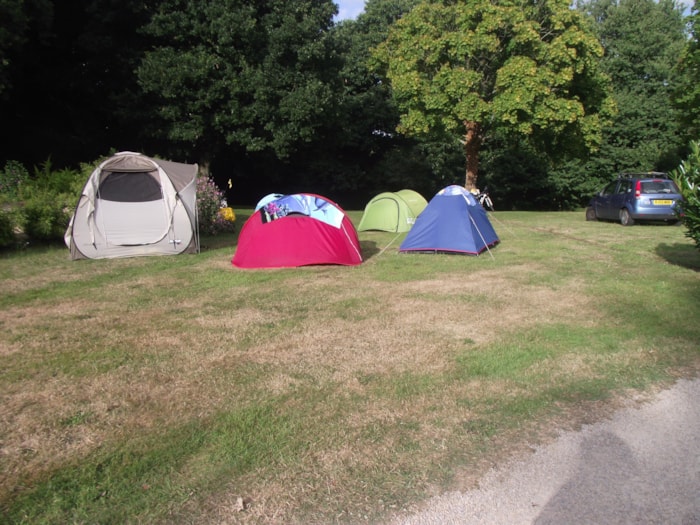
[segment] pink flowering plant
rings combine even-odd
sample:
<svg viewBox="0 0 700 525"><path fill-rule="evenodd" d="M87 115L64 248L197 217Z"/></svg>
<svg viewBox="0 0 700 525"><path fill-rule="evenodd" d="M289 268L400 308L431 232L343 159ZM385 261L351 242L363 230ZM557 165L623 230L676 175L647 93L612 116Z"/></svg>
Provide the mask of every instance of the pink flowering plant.
<svg viewBox="0 0 700 525"><path fill-rule="evenodd" d="M197 202L200 233L204 235L215 235L220 233L231 232L235 230L235 215L221 214L220 210L227 207L223 193L209 176L200 173L197 180Z"/></svg>

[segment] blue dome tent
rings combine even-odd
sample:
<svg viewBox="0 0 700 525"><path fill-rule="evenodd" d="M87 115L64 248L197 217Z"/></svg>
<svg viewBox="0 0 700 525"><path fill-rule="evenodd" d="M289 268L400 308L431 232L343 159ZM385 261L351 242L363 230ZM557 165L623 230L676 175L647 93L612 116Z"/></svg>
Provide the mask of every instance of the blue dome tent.
<svg viewBox="0 0 700 525"><path fill-rule="evenodd" d="M499 239L489 220L486 212L473 195L463 187L456 185L451 185L438 192L419 216L399 248L399 252L458 253L472 255L478 255L498 243Z"/></svg>

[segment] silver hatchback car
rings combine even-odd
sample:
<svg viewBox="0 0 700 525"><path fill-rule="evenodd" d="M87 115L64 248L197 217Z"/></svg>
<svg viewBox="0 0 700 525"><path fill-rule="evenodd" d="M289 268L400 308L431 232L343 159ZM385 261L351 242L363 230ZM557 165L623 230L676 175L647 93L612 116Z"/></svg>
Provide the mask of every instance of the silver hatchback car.
<svg viewBox="0 0 700 525"><path fill-rule="evenodd" d="M672 224L679 222L680 205L682 197L676 184L665 173L655 172L649 173L623 173L614 181L608 184L596 195L591 199L586 210L586 220L596 220L601 219L618 221L625 226L631 225L638 221L662 221Z"/></svg>

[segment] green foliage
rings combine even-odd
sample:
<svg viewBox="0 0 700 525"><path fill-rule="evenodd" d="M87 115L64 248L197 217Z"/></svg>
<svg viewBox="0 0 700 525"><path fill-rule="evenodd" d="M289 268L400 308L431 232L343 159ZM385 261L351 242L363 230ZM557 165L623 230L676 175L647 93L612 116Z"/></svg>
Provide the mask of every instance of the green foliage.
<svg viewBox="0 0 700 525"><path fill-rule="evenodd" d="M24 227L24 231L31 239L42 240L57 240L62 238L67 227L70 219L72 209L67 208L61 204L61 202L56 200L54 195L48 192L36 192L30 198L25 201L22 211Z"/></svg>
<svg viewBox="0 0 700 525"><path fill-rule="evenodd" d="M542 161L541 156L523 140L508 140L507 136L497 133L495 141L490 142L492 146L483 157L483 163L485 175L480 177L482 190L486 186L497 209L537 210L558 209L555 199L557 195L554 187L548 179L547 171L548 165Z"/></svg>
<svg viewBox="0 0 700 525"><path fill-rule="evenodd" d="M163 1L145 30L154 42L153 49L145 54L137 72L141 88L156 100L166 137L197 151L202 158L210 158L225 146L235 145L250 151L272 150L280 158L288 157L298 144L311 141L320 123L333 113L334 99L332 85L337 79L328 33L336 7L330 0L311 2L300 0L261 2L250 0L233 3L221 0L184 3L178 0Z"/></svg>
<svg viewBox="0 0 700 525"><path fill-rule="evenodd" d="M598 172L589 172L580 161L572 161L549 169L544 177L551 202L556 204L548 208L539 207L534 209L549 209L572 210L586 205L592 196L606 183L610 181L612 172L604 171L602 176L598 176Z"/></svg>
<svg viewBox="0 0 700 525"><path fill-rule="evenodd" d="M361 195L358 203L366 204L366 196L391 188L400 188L413 184L413 180L396 181L394 175L400 170L393 170L390 178L385 170L392 167L392 157L413 157L416 140L395 137L392 133L399 121L399 113L392 99L390 87L386 84L378 82L376 76L367 66L371 48L379 44L386 36L389 26L404 13L408 11L419 0L370 0L365 5L365 10L354 20L344 20L331 30L332 47L338 50L341 67L338 78L343 82L336 85L337 97L332 119L328 119L306 151L306 167L301 167L301 171L314 176L310 183L317 188L322 184L333 192L339 191L346 195L352 193ZM402 174L423 171L421 166L417 166ZM431 179L428 175L423 181Z"/></svg>
<svg viewBox="0 0 700 525"><path fill-rule="evenodd" d="M14 225L14 221L11 213L3 209L0 209L0 248L11 246L15 242Z"/></svg>
<svg viewBox="0 0 700 525"><path fill-rule="evenodd" d="M681 164L677 169L671 172L671 176L679 187L684 198L682 222L687 230L686 235L695 242L698 249L700 249L700 141L696 141L690 144L690 154Z"/></svg>
<svg viewBox="0 0 700 525"><path fill-rule="evenodd" d="M54 170L49 159L39 167L35 169L33 176L22 185L19 193L20 205L16 211L18 218L18 226L30 239L46 241L62 239L66 229L84 182L84 176L80 171L65 169Z"/></svg>
<svg viewBox="0 0 700 525"><path fill-rule="evenodd" d="M97 156L109 144L139 144L139 149L221 165L234 164L238 202L255 202L264 185L282 191L314 189L363 204L376 192L411 185L426 193L442 185L459 181L464 177L461 117L482 114L485 134L498 125L500 136L483 140L481 182L496 191L505 188L504 205L528 194L556 207L577 205L589 187L623 169L669 170L681 161L675 149L698 136L700 104L697 8L689 19L690 39L685 38L682 11L669 0L585 0L585 10L572 11L564 0L532 2L469 0L367 0L362 16L333 25L333 0L242 1L64 2L57 0L7 0L0 3L0 19L7 22L0 34L0 111L7 134L0 147L0 164L14 158L30 167L50 156L58 167L75 165L80 160ZM371 50L385 41L388 37L395 52L382 58L383 67L393 60L397 81L390 85L380 69L368 67ZM611 127L603 127L606 89L598 83L600 70L610 76L619 113ZM606 50L601 63L589 30L578 17L587 13ZM399 123L398 101L405 103L403 129L429 133L402 138L393 133ZM570 160L595 144L599 128L604 128L599 149L584 163ZM520 140L526 140L535 159L520 167ZM17 201L1 190L0 201ZM408 65L421 63L411 74ZM503 136L521 134L513 141ZM671 69L681 55L679 68Z"/></svg>
<svg viewBox="0 0 700 525"><path fill-rule="evenodd" d="M679 119L689 138L693 139L700 135L700 12L697 4L694 4L691 16L687 18L690 29L690 37L681 56L680 60L677 64L677 70L680 76L678 83L673 93L673 104L680 110L678 115Z"/></svg>
<svg viewBox="0 0 700 525"><path fill-rule="evenodd" d="M29 190L29 195L38 192L44 192L52 194L56 196L66 204L75 205L89 173L85 173L86 166L81 166L81 170L76 170L67 168L55 169L50 159L41 164L38 168L35 168Z"/></svg>
<svg viewBox="0 0 700 525"><path fill-rule="evenodd" d="M684 143L670 98L679 76L672 70L686 42L681 7L668 0L657 2L653 0L596 0L588 6L588 11L597 18L596 29L606 51L600 67L610 76L614 89L614 97L618 110L611 127L606 130L599 156L610 160L612 167L607 177L624 170L666 170L675 167L680 160L676 153Z"/></svg>
<svg viewBox="0 0 700 525"><path fill-rule="evenodd" d="M374 56L378 68L386 72L402 114L399 131L410 134L430 134L437 130L464 135L466 122L476 123L483 138L499 127L515 135L526 136L550 152L578 152L597 145L602 127L614 111L607 80L597 67L603 50L581 14L569 9L568 2L556 0L524 5L520 2L478 0L453 2L431 1L421 3L394 25L386 41L375 50Z"/></svg>
<svg viewBox="0 0 700 525"><path fill-rule="evenodd" d="M6 162L4 170L0 172L0 202L7 202L12 203L18 200L22 187L26 184L29 179L29 174L25 167L20 162L11 160Z"/></svg>
<svg viewBox="0 0 700 525"><path fill-rule="evenodd" d="M36 172L32 178L25 167L17 161L8 161L4 169L0 174L0 202L4 202L6 207L0 214L0 246L8 246L16 241L15 231L19 230L31 239L46 240L61 238L71 216L66 212L67 196L60 191L68 186L73 174L67 170L52 173L50 162L44 164L41 172Z"/></svg>
<svg viewBox="0 0 700 525"><path fill-rule="evenodd" d="M569 203L563 207L586 205L588 198L621 171L631 170L646 171L668 171L680 163L679 149L684 142L674 109L671 105L670 94L678 86L679 76L672 70L685 41L681 9L669 1L639 0L593 0L582 2L582 9L593 22L593 26L606 51L600 63L601 70L610 77L617 112L609 125L603 129L600 146L587 158L556 163L547 173L546 177L557 190L554 200Z"/></svg>

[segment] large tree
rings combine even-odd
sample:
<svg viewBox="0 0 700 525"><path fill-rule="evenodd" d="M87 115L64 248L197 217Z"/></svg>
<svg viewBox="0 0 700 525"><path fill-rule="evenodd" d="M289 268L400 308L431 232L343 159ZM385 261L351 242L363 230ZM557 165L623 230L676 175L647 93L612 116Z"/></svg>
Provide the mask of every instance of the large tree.
<svg viewBox="0 0 700 525"><path fill-rule="evenodd" d="M205 165L223 148L230 146L251 152L268 151L280 158L289 156L298 144L311 141L320 124L332 114L334 98L332 83L337 81L338 66L334 62L334 54L328 34L337 7L330 0L163 0L146 31L156 41L153 50L147 53L138 71L140 84L154 99L161 121L163 136L182 145L198 156L198 160Z"/></svg>
<svg viewBox="0 0 700 525"><path fill-rule="evenodd" d="M601 129L614 110L606 77L600 71L598 66L603 50L582 14L569 8L568 0L425 0L395 24L386 41L376 49L375 56L384 69L402 114L399 130L411 134L434 133L459 133L462 137L466 158L466 188L476 188L480 148L485 138L497 128L524 136L551 153L576 152L597 146Z"/></svg>
<svg viewBox="0 0 700 525"><path fill-rule="evenodd" d="M595 27L606 52L600 66L611 79L618 112L611 125L605 132L600 150L589 162L591 172L601 171L607 179L617 171L632 170L665 170L676 166L680 160L678 150L682 144L681 131L671 101L671 95L677 86L678 76L674 69L686 42L682 12L675 0L593 0L584 6L596 21Z"/></svg>
<svg viewBox="0 0 700 525"><path fill-rule="evenodd" d="M330 162L349 175L344 178L345 188L357 192L375 193L402 184L415 187L415 180L407 181L409 172L415 174L417 170L401 170L395 161L385 162L396 155L402 159L411 158L410 150L416 142L396 135L394 131L399 119L399 112L393 102L389 86L378 81L376 74L367 67L371 49L381 43L387 36L390 25L413 7L420 0L367 0L364 11L354 20L344 20L334 28L333 35L337 41L343 61L343 66L340 72L341 88L337 110L337 121L327 136L332 138L332 142L326 150ZM399 171L404 178L400 183L393 178Z"/></svg>
<svg viewBox="0 0 700 525"><path fill-rule="evenodd" d="M687 140L696 141L700 138L700 9L696 1L693 6L691 15L688 19L690 30L690 37L682 54L678 67L678 71L681 75L676 86L673 96L674 105L679 109L679 119L683 127L684 135Z"/></svg>

